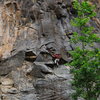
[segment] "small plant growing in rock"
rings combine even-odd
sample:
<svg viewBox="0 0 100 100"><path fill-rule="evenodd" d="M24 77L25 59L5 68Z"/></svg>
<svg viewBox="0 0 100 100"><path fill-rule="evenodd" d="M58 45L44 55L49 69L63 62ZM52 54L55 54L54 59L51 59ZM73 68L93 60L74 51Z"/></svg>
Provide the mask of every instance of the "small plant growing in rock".
<svg viewBox="0 0 100 100"><path fill-rule="evenodd" d="M72 66L72 70L71 71L74 77L73 80L72 85L75 91L76 92L72 94L74 100L78 100L78 97L81 97L85 99L86 100L97 100L100 94L100 50L99 48L95 48L94 45L95 42L100 42L100 37L96 35L98 34L93 33L94 27L92 27L89 25L88 25L92 17L94 17L96 14L94 10L95 8L95 6L91 5L87 0L80 2L77 1L79 0L75 0L73 4L74 9L76 9L77 10L78 16L71 21L72 25L79 28L80 30L80 32L74 32L73 37L71 39L72 42L75 43L81 43L82 45L81 47L77 47L72 51L70 51L70 53L73 59L70 63L69 65ZM88 48L87 47L87 46L91 48L90 49Z"/></svg>

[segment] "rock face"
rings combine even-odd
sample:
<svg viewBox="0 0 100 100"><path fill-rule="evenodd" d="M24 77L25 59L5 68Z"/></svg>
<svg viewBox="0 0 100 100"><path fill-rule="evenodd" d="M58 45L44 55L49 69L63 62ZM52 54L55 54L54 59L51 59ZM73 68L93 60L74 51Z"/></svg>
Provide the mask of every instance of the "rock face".
<svg viewBox="0 0 100 100"><path fill-rule="evenodd" d="M77 13L73 13L71 6L72 0L0 0L0 100L71 100L70 95L73 92L71 88L70 81L71 81L70 68L63 65L61 65L68 62L72 60L71 59L70 56L67 51L70 50L74 50L72 49L75 47L75 43L74 45L69 42L71 36L74 31L78 31L80 30L70 25L70 21L73 17L77 16ZM97 17L93 19L95 22L91 20L91 24L96 28L95 32L100 32L100 22L98 18L99 14L100 13L98 13ZM100 2L99 0L96 0L99 2L96 4L99 4ZM100 9L98 5L97 8ZM100 12L99 10L96 11ZM80 45L82 44L77 44Z"/></svg>

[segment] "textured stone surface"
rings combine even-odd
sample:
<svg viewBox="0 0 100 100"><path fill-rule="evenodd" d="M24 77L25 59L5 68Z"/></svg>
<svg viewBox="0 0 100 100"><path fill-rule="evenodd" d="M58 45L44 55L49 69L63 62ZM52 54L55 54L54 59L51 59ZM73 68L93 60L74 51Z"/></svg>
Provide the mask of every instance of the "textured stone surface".
<svg viewBox="0 0 100 100"><path fill-rule="evenodd" d="M70 95L73 91L74 92L71 88L71 84L70 83L72 76L70 73L70 67L62 65L63 64L67 62L71 61L70 55L69 55L67 51L72 49L77 45L81 46L81 44L71 44L69 40L70 40L71 36L74 31L78 31L80 30L70 25L70 21L73 17L77 16L77 13L72 13L71 10L71 4L72 0L0 0L0 100L71 100ZM95 0L92 1L97 4L97 11L98 13L96 18L92 19L90 24L94 26L96 28L95 32L99 33L100 31L100 21L98 17L100 15L99 12L99 6L100 0L95 1ZM95 45L99 47L99 43Z"/></svg>

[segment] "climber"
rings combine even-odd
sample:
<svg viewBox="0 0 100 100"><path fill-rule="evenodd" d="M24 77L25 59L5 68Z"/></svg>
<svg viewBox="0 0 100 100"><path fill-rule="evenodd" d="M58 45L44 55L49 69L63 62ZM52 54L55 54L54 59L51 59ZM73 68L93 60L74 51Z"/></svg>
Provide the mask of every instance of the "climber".
<svg viewBox="0 0 100 100"><path fill-rule="evenodd" d="M59 63L59 62L61 58L61 54L53 54L52 57L54 58L54 62L58 67Z"/></svg>

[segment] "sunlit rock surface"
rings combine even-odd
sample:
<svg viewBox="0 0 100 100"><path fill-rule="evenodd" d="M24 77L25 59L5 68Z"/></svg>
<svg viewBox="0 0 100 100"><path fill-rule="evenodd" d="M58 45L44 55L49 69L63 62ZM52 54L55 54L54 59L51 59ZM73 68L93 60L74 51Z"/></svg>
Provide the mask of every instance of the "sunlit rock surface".
<svg viewBox="0 0 100 100"><path fill-rule="evenodd" d="M69 50L73 50L73 48L77 45L81 46L81 44L71 44L70 41L69 41L74 31L78 31L80 30L70 25L70 20L76 16L77 16L77 13L73 13L73 10L71 4L72 0L0 0L0 55L0 100L71 100L70 95L73 91L71 88L71 86L70 82L72 78L72 76L70 73L70 67L66 66L63 65L71 60L71 58L67 51ZM93 30L97 33L100 33L100 19L99 21L100 12L99 7L100 1L98 0L97 1L93 0L93 1L97 6L97 11L98 13L96 18L92 19L90 24L94 26L97 29ZM100 46L99 44L96 44L96 46Z"/></svg>

